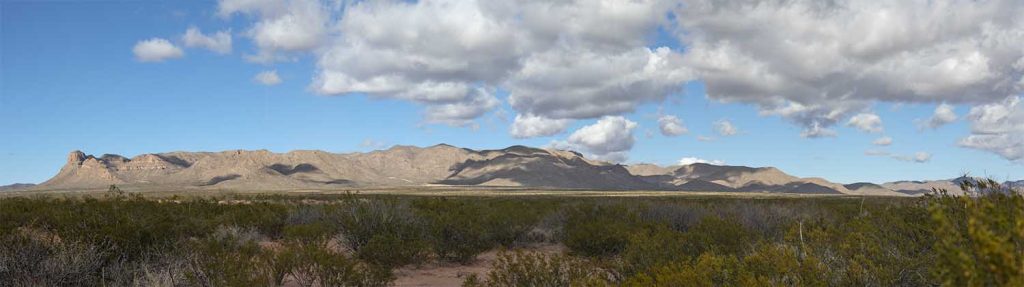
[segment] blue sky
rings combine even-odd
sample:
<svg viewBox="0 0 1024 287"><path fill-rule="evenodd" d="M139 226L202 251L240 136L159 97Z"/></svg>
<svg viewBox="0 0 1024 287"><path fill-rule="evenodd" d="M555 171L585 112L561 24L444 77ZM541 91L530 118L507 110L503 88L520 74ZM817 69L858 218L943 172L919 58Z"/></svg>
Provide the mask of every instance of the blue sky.
<svg viewBox="0 0 1024 287"><path fill-rule="evenodd" d="M317 149L335 152L365 151L397 144L423 146L444 143L477 149L494 149L511 145L548 146L560 143L572 145L574 133L607 117L621 116L637 125L628 131L629 148L615 150L627 154L626 163L674 164L686 156L738 165L773 166L801 177L822 177L839 182L953 178L965 172L1002 178L1024 179L1024 169L1014 156L966 146L960 142L979 128L966 115L975 107L1000 104L1010 93L993 100L958 101L955 94L919 92L849 104L855 108L826 124L836 135L813 138L801 137L808 117L769 115L763 101L709 90L709 86L726 91L721 82L710 82L709 72L695 72L696 76L667 87L668 91L631 102L630 108L592 115L569 115L570 123L555 134L524 137L509 134L516 114L540 113L541 108L510 105L516 86L504 77L469 77L474 86L488 86L497 104L470 118L471 124L427 120L426 109L445 105L396 95L358 92L328 93L318 91L315 80L323 70L335 69L354 75L356 71L319 65L335 39L322 40L317 48L271 50L283 57L257 63L248 57L274 46L255 42L253 29L258 23L280 17L267 12L238 12L223 16L224 2L191 1L39 2L0 2L0 147L0 184L44 181L56 173L70 150L81 150L91 154L119 154L129 156L152 152L263 149L279 152L300 149ZM231 52L225 55L200 47L185 47L179 38L191 26L204 32L231 31ZM182 57L145 63L132 53L135 44L156 37L167 39L183 51ZM641 49L667 46L683 58L693 54L665 22L647 29ZM932 117L937 104L952 102L959 120L931 129L922 129L919 122ZM864 132L846 124L857 113L877 114L884 124L884 133ZM660 133L658 117L672 114L683 121L689 132L678 137ZM893 156L868 156L867 150L883 151L900 157L922 152L932 155L927 161L901 160ZM262 85L252 78L263 71L275 71L282 81L276 85ZM736 135L724 136L714 131L714 122L727 120L738 128ZM347 7L326 8L332 22L348 16ZM894 138L891 146L875 146L871 142L883 135ZM577 144L578 148L597 154L602 147ZM576 44L587 50L587 40ZM1011 139L1021 135L1011 128ZM782 94L778 99L796 100ZM707 142L697 137L714 137Z"/></svg>

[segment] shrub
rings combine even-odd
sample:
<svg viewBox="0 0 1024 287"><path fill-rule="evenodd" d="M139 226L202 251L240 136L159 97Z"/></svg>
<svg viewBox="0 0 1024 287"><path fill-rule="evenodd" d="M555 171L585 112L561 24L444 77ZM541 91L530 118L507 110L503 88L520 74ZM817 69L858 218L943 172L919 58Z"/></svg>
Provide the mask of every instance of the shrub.
<svg viewBox="0 0 1024 287"><path fill-rule="evenodd" d="M721 256L707 253L700 256L693 262L678 262L658 267L650 273L636 276L627 280L621 285L628 286L748 286L740 284L738 271L742 270L740 266L740 262L735 256Z"/></svg>
<svg viewBox="0 0 1024 287"><path fill-rule="evenodd" d="M695 257L706 252L713 252L719 254L723 254L742 255L754 242L754 235L749 231L735 219L729 218L724 219L714 216L709 216L703 218L699 223L685 233L685 248L688 254Z"/></svg>
<svg viewBox="0 0 1024 287"><path fill-rule="evenodd" d="M539 253L517 252L500 252L491 271L487 274L486 279L481 281L478 277L472 276L465 281L463 286L537 286L541 287L550 286L610 286L609 273L583 260L561 255L546 255Z"/></svg>
<svg viewBox="0 0 1024 287"><path fill-rule="evenodd" d="M88 285L98 281L103 264L102 257L102 251L96 246L78 242L60 240L55 237L21 234L12 234L0 239L0 285L12 284L12 286L75 286Z"/></svg>
<svg viewBox="0 0 1024 287"><path fill-rule="evenodd" d="M692 256L687 253L685 242L686 240L685 234L671 229L666 226L660 226L649 231L638 232L630 236L628 245L624 250L621 255L620 269L624 276L630 276L634 274L647 271L652 268L680 261L686 260Z"/></svg>
<svg viewBox="0 0 1024 287"><path fill-rule="evenodd" d="M384 267L377 267L362 263L357 260L330 251L323 246L312 244L291 244L277 256L289 266L289 272L300 286L386 286L393 278L390 270Z"/></svg>
<svg viewBox="0 0 1024 287"><path fill-rule="evenodd" d="M527 235L540 221L544 212L543 208L532 207L527 203L519 201L494 201L486 203L483 220L488 240L495 244L509 248L514 246L518 242L528 240Z"/></svg>
<svg viewBox="0 0 1024 287"><path fill-rule="evenodd" d="M640 228L640 223L631 212L620 206L609 206L583 205L568 211L565 227L564 243L572 253L585 256L607 257L619 254L628 245L630 234Z"/></svg>
<svg viewBox="0 0 1024 287"><path fill-rule="evenodd" d="M964 181L962 188L969 194L976 194L978 197L950 196L944 192L930 199L928 207L938 240L934 243L938 256L934 273L942 279L942 284L954 286L1024 286L1024 197L1017 191L1004 188L989 179L988 180Z"/></svg>
<svg viewBox="0 0 1024 287"><path fill-rule="evenodd" d="M383 199L379 200L363 200L349 197L343 204L332 211L334 217L337 221L343 238L343 243L351 250L355 252L358 258L371 263L394 267L419 262L424 259L427 248L427 237L423 220L417 217L407 205L401 202Z"/></svg>
<svg viewBox="0 0 1024 287"><path fill-rule="evenodd" d="M424 261L427 254L425 252L428 248L426 241L419 238L411 240L406 240L395 234L386 233L375 236L357 252L357 257L370 263L388 267L397 267Z"/></svg>
<svg viewBox="0 0 1024 287"><path fill-rule="evenodd" d="M453 200L445 198L438 199L427 199L416 201L416 207L418 214L426 220L432 248L438 258L445 261L461 263L469 263L479 254L491 248L496 245L488 235L489 227L484 219L485 213L481 205L477 204L472 204L462 200Z"/></svg>
<svg viewBox="0 0 1024 287"><path fill-rule="evenodd" d="M279 276L275 276L273 269L269 268L274 258L273 253L264 250L255 242L228 232L221 232L202 239L187 243L185 250L191 250L192 254L183 254L188 260L188 270L186 274L190 284L201 286L254 286L273 285Z"/></svg>
<svg viewBox="0 0 1024 287"><path fill-rule="evenodd" d="M314 223L309 223L285 226L282 230L283 238L287 240L293 240L311 244L321 244L326 245L328 240L337 232L335 227L330 224L325 222L316 222Z"/></svg>

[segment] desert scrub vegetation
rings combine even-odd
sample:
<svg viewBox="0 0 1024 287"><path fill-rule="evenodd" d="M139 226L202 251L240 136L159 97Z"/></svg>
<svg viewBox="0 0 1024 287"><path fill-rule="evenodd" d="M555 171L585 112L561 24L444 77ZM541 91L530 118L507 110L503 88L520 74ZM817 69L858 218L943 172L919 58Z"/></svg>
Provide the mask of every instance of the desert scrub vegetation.
<svg viewBox="0 0 1024 287"><path fill-rule="evenodd" d="M386 196L376 195L253 196L232 198L148 198L120 191L98 198L9 197L0 199L0 286L388 286L395 278L395 268L440 261L450 264L472 264L483 251L502 250L487 273L466 277L465 286L1020 286L1024 285L1024 199L1019 192L982 179L964 183L969 196L954 196L942 191L918 198L827 197L750 199L721 197L447 197ZM522 250L538 244L563 245L565 252L554 254Z"/></svg>

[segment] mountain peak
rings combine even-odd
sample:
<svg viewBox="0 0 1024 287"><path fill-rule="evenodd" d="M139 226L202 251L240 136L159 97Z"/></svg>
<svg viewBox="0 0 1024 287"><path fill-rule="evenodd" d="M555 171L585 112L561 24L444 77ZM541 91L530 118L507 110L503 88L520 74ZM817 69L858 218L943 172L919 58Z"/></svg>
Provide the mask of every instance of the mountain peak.
<svg viewBox="0 0 1024 287"><path fill-rule="evenodd" d="M86 160L87 156L84 152L83 152L79 150L75 150L71 152L70 152L67 158L67 164L76 164L76 165L80 164Z"/></svg>

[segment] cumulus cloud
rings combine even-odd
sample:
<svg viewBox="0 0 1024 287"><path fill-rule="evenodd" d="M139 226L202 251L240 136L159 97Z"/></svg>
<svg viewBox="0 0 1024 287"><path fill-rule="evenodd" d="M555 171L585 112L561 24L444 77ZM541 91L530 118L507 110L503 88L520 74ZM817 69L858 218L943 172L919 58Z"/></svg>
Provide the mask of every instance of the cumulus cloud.
<svg viewBox="0 0 1024 287"><path fill-rule="evenodd" d="M184 56L184 52L179 48L166 39L160 38L151 38L151 39L140 41L136 43L132 50L136 59L141 62L161 62L168 59L180 58Z"/></svg>
<svg viewBox="0 0 1024 287"><path fill-rule="evenodd" d="M881 119L878 115L871 113L861 113L849 118L851 119L847 122L847 126L851 126L856 128L861 131L865 132L874 133L879 133L883 131L883 124Z"/></svg>
<svg viewBox="0 0 1024 287"><path fill-rule="evenodd" d="M482 116L488 112L496 108L501 103L493 95L491 91L483 88L474 88L462 99L458 101L435 103L426 108L424 118L427 123L439 123L454 126L476 126L473 121Z"/></svg>
<svg viewBox="0 0 1024 287"><path fill-rule="evenodd" d="M708 164L715 165L724 165L725 163L724 161L718 160L707 160L694 157L683 157L685 158L681 158L678 162L679 165L688 165L698 163Z"/></svg>
<svg viewBox="0 0 1024 287"><path fill-rule="evenodd" d="M829 128L840 117L861 110L876 101L895 102L919 102L986 103L1020 92L1024 86L1019 84L1024 73L1024 49L1019 48L1024 39L1023 1L883 1L863 0L833 1L800 0L792 1L755 0L724 1L712 0L682 0L686 4L677 9L679 36L688 47L684 60L706 84L708 96L719 101L753 103L765 113L782 116L810 129Z"/></svg>
<svg viewBox="0 0 1024 287"><path fill-rule="evenodd" d="M276 85L281 83L282 81L278 75L276 70L270 70L261 72L254 76L254 81L263 85L270 86Z"/></svg>
<svg viewBox="0 0 1024 287"><path fill-rule="evenodd" d="M713 125L715 132L722 136L730 136L734 135L738 133L738 129L728 120L718 120Z"/></svg>
<svg viewBox="0 0 1024 287"><path fill-rule="evenodd" d="M527 58L521 69L512 76L507 85L510 92L509 102L516 111L545 115L554 118L590 118L633 111L638 104L646 102L662 102L667 95L680 89L682 83L690 79L690 74L681 67L681 56L667 48L637 48L617 53L580 49L556 49Z"/></svg>
<svg viewBox="0 0 1024 287"><path fill-rule="evenodd" d="M671 115L663 115L658 118L659 127L662 135L672 137L682 135L688 133L688 129L684 124L678 117Z"/></svg>
<svg viewBox="0 0 1024 287"><path fill-rule="evenodd" d="M242 33L256 45L257 52L248 58L265 63L288 58L296 53L308 53L316 59L316 72L309 89L323 95L360 95L409 101L423 106L425 122L464 126L502 105L494 90L508 91L507 103L518 116L508 131L516 138L556 135L574 120L599 118L633 111L641 104L662 102L690 79L704 82L708 98L722 102L755 104L761 115L781 117L804 128L800 136L811 138L836 136L835 127L878 102L988 105L1024 91L1024 18L1024 1L884 1L862 0L827 1L805 0L779 1L772 0L528 1L435 0L409 1L219 0L218 14L226 18L241 14L254 22ZM1021 136L1009 132L997 135L973 134L960 145L990 150L1015 143ZM654 35L666 30L685 47L684 51L655 46ZM939 126L956 114L937 110L928 126ZM856 123L850 125L875 134L882 131L880 119L878 125Z"/></svg>
<svg viewBox="0 0 1024 287"><path fill-rule="evenodd" d="M634 131L638 124L620 116L605 116L593 124L585 126L572 133L566 141L562 142L556 142L552 145L557 148L578 150L582 150L590 156L597 159L614 162L621 162L626 160L628 151L632 148L635 142Z"/></svg>
<svg viewBox="0 0 1024 287"><path fill-rule="evenodd" d="M934 129L956 121L958 117L955 112L953 106L945 103L942 103L936 107L931 118L927 121L923 127Z"/></svg>
<svg viewBox="0 0 1024 287"><path fill-rule="evenodd" d="M887 136L883 136L876 139L872 142L872 144L880 146L887 146L892 144L893 143L893 139L891 137Z"/></svg>
<svg viewBox="0 0 1024 287"><path fill-rule="evenodd" d="M266 63L282 59L281 52L311 51L326 42L331 18L331 9L318 0L294 0L282 1L260 0L220 0L218 12L222 17L228 17L235 14L244 14L256 18L255 22L245 34L255 43L259 50L254 54L247 57L250 61Z"/></svg>
<svg viewBox="0 0 1024 287"><path fill-rule="evenodd" d="M549 119L544 117L527 114L518 114L513 121L510 132L511 135L516 138L526 138L555 135L564 131L572 121L563 119Z"/></svg>
<svg viewBox="0 0 1024 287"><path fill-rule="evenodd" d="M203 34L197 27L190 27L182 37L185 47L200 47L205 48L220 54L229 54L232 49L232 39L229 31L220 31L210 35Z"/></svg>
<svg viewBox="0 0 1024 287"><path fill-rule="evenodd" d="M681 54L668 48L647 48L645 34L665 23L672 4L662 1L600 2L591 1L521 2L426 0L409 2L390 1L358 2L346 6L337 24L339 37L324 47L318 58L319 71L311 88L321 94L340 95L357 93L412 101L435 108L457 102L471 102L473 89L502 87L509 92L508 102L516 112L532 119L541 118L556 121L548 128L561 126L569 120L595 118L631 111L640 103L661 101L693 76L683 67ZM558 129L526 129L522 120L510 130L517 137L542 136L557 133Z"/></svg>
<svg viewBox="0 0 1024 287"><path fill-rule="evenodd" d="M1024 161L1024 104L1021 104L1021 97L1008 97L1003 102L977 106L972 108L966 117L971 124L971 134L960 140L959 145L965 147L992 152L1012 161Z"/></svg>

